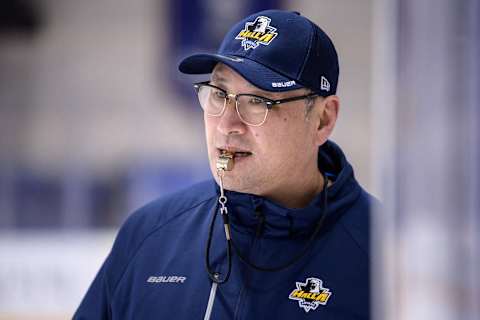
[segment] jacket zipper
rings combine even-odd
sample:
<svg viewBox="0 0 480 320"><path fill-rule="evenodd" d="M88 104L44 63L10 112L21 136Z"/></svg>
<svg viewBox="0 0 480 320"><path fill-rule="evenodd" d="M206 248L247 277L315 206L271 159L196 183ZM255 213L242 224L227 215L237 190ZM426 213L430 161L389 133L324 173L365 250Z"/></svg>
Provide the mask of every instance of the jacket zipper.
<svg viewBox="0 0 480 320"><path fill-rule="evenodd" d="M207 305L206 311L204 316L204 320L210 320L211 315L215 298L216 292L218 285L217 283L212 281L212 286L210 292L209 299Z"/></svg>
<svg viewBox="0 0 480 320"><path fill-rule="evenodd" d="M259 220L259 222L257 225L255 236L252 243L251 247L251 251L248 258L252 259L254 257L258 242L260 241L260 237L263 232L265 221L265 217L258 206L255 211L256 215ZM251 270L247 265L247 273L245 278L246 282L242 291L240 294L239 300L235 309L234 318L236 320L240 320L241 310L241 305L248 290L248 284L254 270Z"/></svg>

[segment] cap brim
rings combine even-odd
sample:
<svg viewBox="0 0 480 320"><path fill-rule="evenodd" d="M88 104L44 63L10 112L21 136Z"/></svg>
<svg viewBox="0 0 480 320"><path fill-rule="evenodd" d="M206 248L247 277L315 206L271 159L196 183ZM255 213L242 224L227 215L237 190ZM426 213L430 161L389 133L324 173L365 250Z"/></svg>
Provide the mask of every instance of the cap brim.
<svg viewBox="0 0 480 320"><path fill-rule="evenodd" d="M215 54L195 54L182 60L179 65L179 69L182 73L191 74L206 74L211 73L213 69L219 61L233 69L249 82L263 90L276 92L287 91L302 88L303 86L292 79L286 77L273 71L267 67L254 61L244 57L230 56Z"/></svg>

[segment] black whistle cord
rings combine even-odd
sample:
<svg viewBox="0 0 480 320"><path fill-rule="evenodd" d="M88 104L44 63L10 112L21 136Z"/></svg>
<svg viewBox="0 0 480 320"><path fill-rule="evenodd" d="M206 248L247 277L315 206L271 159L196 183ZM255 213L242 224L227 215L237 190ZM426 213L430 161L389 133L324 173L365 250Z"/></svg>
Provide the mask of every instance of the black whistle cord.
<svg viewBox="0 0 480 320"><path fill-rule="evenodd" d="M211 280L219 284L225 283L228 279L231 273L232 264L231 253L232 246L240 260L255 270L267 272L274 272L283 270L291 266L300 260L310 249L321 229L327 215L328 203L328 194L327 196L328 181L326 175L322 172L324 178L323 195L323 206L322 210L323 212L316 224L316 226L313 232L310 236L306 244L300 252L286 263L282 265L274 267L267 267L256 265L242 254L234 242L232 236L227 242L227 260L228 266L227 273L223 279L219 279L219 274L212 271L209 257L213 230L218 209L218 202L214 209L213 216L210 225L206 251L206 266L208 274ZM224 224L230 228L227 214L222 214Z"/></svg>
<svg viewBox="0 0 480 320"><path fill-rule="evenodd" d="M206 250L206 266L207 272L209 276L212 281L218 284L222 284L226 282L229 278L231 273L232 262L231 253L231 240L226 239L227 255L227 259L228 267L226 275L223 279L220 278L220 274L216 272L212 271L211 267L210 258L210 252L212 237L218 209L218 201L214 208L211 223L210 221L209 231ZM222 216L224 221L224 225L229 225L228 216L222 213Z"/></svg>

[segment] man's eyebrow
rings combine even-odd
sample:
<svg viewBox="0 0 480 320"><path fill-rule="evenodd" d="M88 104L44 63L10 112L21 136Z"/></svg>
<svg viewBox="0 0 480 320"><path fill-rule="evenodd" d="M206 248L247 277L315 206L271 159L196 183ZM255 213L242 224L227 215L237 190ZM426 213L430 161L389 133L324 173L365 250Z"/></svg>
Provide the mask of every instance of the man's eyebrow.
<svg viewBox="0 0 480 320"><path fill-rule="evenodd" d="M228 83L229 81L225 78L215 73L213 73L211 79L213 81L217 83ZM259 90L259 89L249 82L247 80L247 86L248 86L254 89Z"/></svg>
<svg viewBox="0 0 480 320"><path fill-rule="evenodd" d="M255 95L262 97L268 98L272 100L276 100L275 93L266 91L264 91L253 86L251 87L255 90L249 93Z"/></svg>
<svg viewBox="0 0 480 320"><path fill-rule="evenodd" d="M211 80L214 82L219 84L226 83L228 82L226 78L222 77L215 73L213 74L212 75Z"/></svg>

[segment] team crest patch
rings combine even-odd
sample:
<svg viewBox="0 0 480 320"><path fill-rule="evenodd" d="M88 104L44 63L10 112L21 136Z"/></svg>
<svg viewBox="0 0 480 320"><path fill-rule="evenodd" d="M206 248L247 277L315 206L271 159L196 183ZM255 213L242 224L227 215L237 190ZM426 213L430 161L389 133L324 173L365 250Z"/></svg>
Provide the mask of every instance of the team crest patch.
<svg viewBox="0 0 480 320"><path fill-rule="evenodd" d="M311 310L315 310L320 305L326 305L332 293L330 292L328 288L323 287L323 283L320 279L311 277L306 279L305 283L300 282L296 282L296 288L289 294L289 299L298 301L299 307L304 309L307 313Z"/></svg>
<svg viewBox="0 0 480 320"><path fill-rule="evenodd" d="M274 31L278 30L270 25L271 19L265 16L259 16L252 22L246 22L244 29L241 30L235 39L242 40L241 44L245 50L253 49L259 46L259 44L265 45L269 45L271 42L278 34L278 33Z"/></svg>

